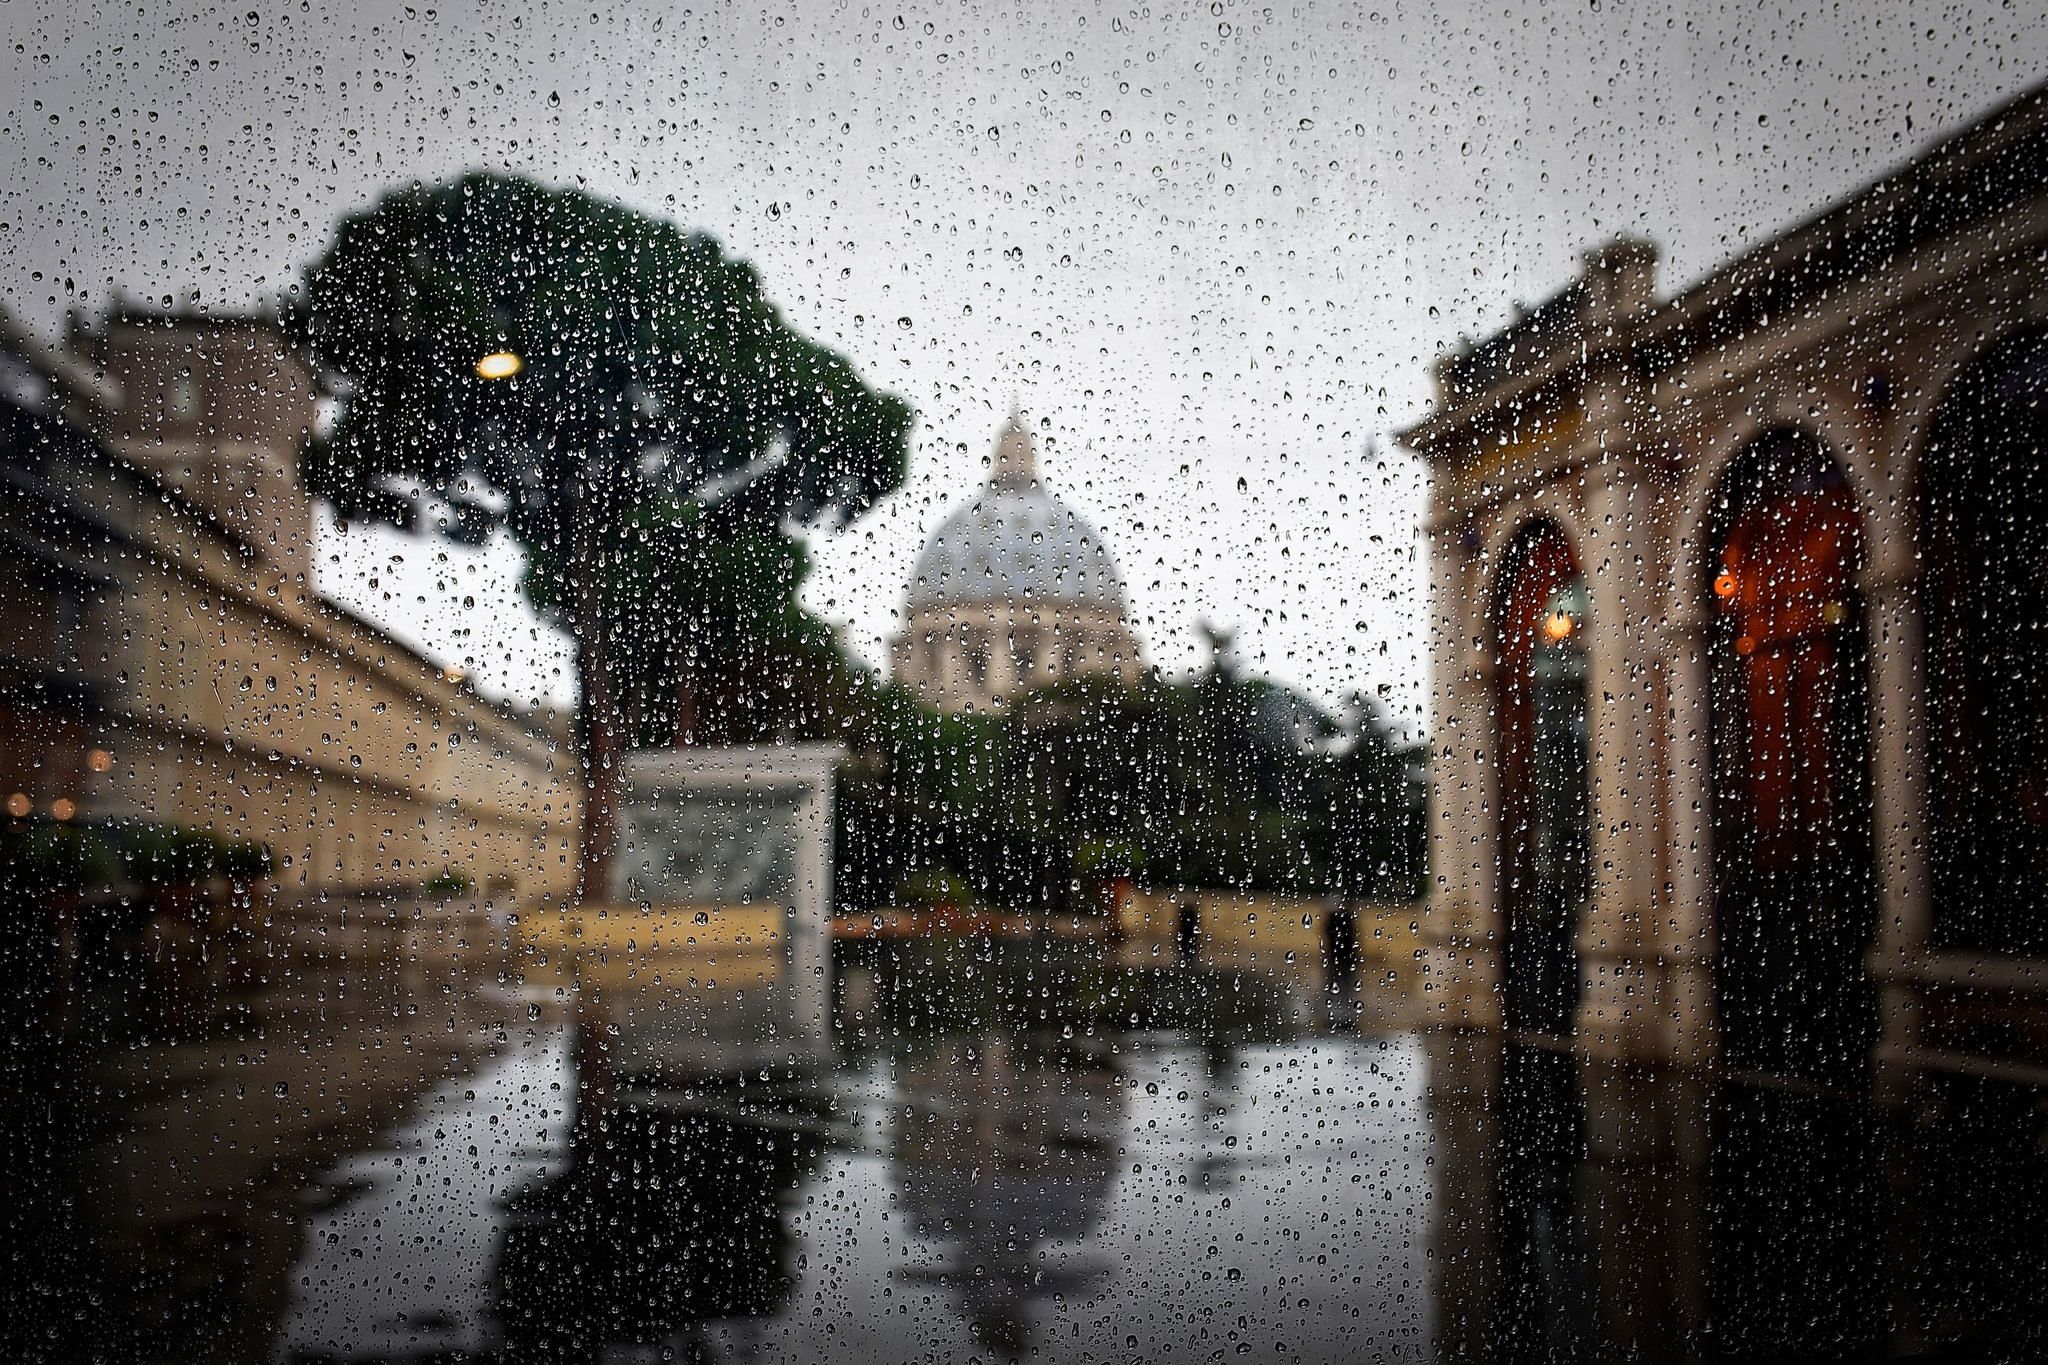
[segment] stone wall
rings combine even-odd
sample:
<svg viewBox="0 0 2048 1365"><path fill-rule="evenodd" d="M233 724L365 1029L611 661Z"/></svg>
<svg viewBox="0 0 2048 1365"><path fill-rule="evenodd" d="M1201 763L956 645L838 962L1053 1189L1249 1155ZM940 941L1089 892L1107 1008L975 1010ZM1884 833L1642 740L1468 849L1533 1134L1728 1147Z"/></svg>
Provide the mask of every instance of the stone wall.
<svg viewBox="0 0 2048 1365"><path fill-rule="evenodd" d="M1118 902L1115 930L1122 943L1174 952L1183 930L1183 910L1193 912L1196 947L1205 963L1285 970L1306 963L1324 963L1332 940L1331 917L1349 916L1357 960L1376 974L1393 974L1410 981L1418 954L1420 905L1394 902L1353 902L1330 898L1242 892L1220 889L1135 889Z"/></svg>

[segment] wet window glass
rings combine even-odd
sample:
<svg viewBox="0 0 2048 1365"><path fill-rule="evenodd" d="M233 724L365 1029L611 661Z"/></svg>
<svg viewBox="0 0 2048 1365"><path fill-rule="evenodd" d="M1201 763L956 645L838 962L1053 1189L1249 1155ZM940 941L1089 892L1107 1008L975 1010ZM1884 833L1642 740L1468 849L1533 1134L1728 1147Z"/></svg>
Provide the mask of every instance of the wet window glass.
<svg viewBox="0 0 2048 1365"><path fill-rule="evenodd" d="M2048 1356L2048 27L2025 6L1618 5L1177 3L1109 9L783 2L758 9L13 3L0 7L0 740L0 1356L27 1361L2030 1361Z"/></svg>

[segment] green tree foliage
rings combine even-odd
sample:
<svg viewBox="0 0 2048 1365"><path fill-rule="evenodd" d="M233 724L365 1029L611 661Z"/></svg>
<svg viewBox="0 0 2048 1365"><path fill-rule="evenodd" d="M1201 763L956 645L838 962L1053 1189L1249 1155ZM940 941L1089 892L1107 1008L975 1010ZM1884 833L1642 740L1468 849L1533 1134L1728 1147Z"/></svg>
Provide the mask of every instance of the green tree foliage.
<svg viewBox="0 0 2048 1365"><path fill-rule="evenodd" d="M794 331L765 296L756 273L710 238L579 191L550 189L514 176L483 172L446 183L397 190L342 222L327 253L312 267L295 321L302 343L338 379L342 406L333 432L306 454L304 479L348 515L404 515L406 487L433 489L457 505L456 535L499 515L530 555L529 597L560 618L578 644L579 718L591 790L585 833L585 875L602 865L611 841L611 767L628 744L702 723L697 697L739 694L725 683L766 658L818 652L822 641L792 605L802 559L784 527L856 517L902 483L913 414L901 400L868 387L844 357ZM499 350L521 356L524 370L508 380L480 378L474 362Z"/></svg>
<svg viewBox="0 0 2048 1365"><path fill-rule="evenodd" d="M1413 757L1363 701L1340 719L1292 688L1214 668L1189 683L1152 679L1130 688L1112 679L1081 679L1032 693L1002 719L939 716L898 695L857 731L864 751L842 788L840 897L854 904L880 904L911 870L935 869L964 878L985 902L1039 908L1076 903L1089 878L1128 875L1150 884L1405 898L1420 894L1423 856L1422 787Z"/></svg>
<svg viewBox="0 0 2048 1365"><path fill-rule="evenodd" d="M613 573L601 586L603 616L637 647L615 661L615 676L632 722L631 740L641 746L832 737L854 699L868 689L861 668L847 657L830 626L802 609L797 596L811 569L805 546L780 527L706 517L695 502L665 497L630 512Z"/></svg>

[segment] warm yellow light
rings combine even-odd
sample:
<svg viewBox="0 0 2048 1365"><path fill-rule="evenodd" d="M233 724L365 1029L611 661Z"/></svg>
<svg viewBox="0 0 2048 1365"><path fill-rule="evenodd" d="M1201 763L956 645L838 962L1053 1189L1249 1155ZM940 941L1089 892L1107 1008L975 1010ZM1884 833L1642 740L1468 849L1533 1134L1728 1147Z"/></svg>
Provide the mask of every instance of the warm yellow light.
<svg viewBox="0 0 2048 1365"><path fill-rule="evenodd" d="M76 813L76 804L69 798L58 798L51 803L51 815L59 821L69 821Z"/></svg>
<svg viewBox="0 0 2048 1365"><path fill-rule="evenodd" d="M87 762L89 769L95 773L104 773L110 770L113 760L109 751L101 748L95 748L89 752Z"/></svg>
<svg viewBox="0 0 2048 1365"><path fill-rule="evenodd" d="M475 374L484 379L505 379L518 375L524 367L520 355L510 351L496 351L480 357L475 363Z"/></svg>
<svg viewBox="0 0 2048 1365"><path fill-rule="evenodd" d="M16 818L25 818L30 812L32 808L32 801L26 793L16 792L7 797L6 808L9 815Z"/></svg>
<svg viewBox="0 0 2048 1365"><path fill-rule="evenodd" d="M1543 629L1546 635L1551 641L1561 641L1569 637L1576 629L1576 623L1569 613L1561 611L1553 613L1546 618Z"/></svg>
<svg viewBox="0 0 2048 1365"><path fill-rule="evenodd" d="M1717 597L1725 599L1733 597L1736 593L1738 588L1738 581L1734 573L1725 570L1715 578L1713 585L1713 591Z"/></svg>

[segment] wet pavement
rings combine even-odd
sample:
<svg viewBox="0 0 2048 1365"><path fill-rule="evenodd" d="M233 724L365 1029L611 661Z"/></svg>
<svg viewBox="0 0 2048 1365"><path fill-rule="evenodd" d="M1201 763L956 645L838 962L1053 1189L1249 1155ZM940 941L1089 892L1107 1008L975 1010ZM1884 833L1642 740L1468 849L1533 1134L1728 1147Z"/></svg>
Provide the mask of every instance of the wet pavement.
<svg viewBox="0 0 2048 1365"><path fill-rule="evenodd" d="M2036 1358L2048 1345L2048 1148L2032 1097L1973 1083L1936 1086L1899 1116L1820 1090L1623 1071L1483 1038L1373 1030L1376 983L1333 985L1309 965L1284 975L1103 963L1083 945L866 946L839 963L833 1050L824 1060L734 1053L719 1021L750 1035L777 998L773 977L730 963L570 984L496 977L266 992L181 1039L111 1038L18 1085L11 1104L9 1336L29 1359L1127 1361Z"/></svg>

